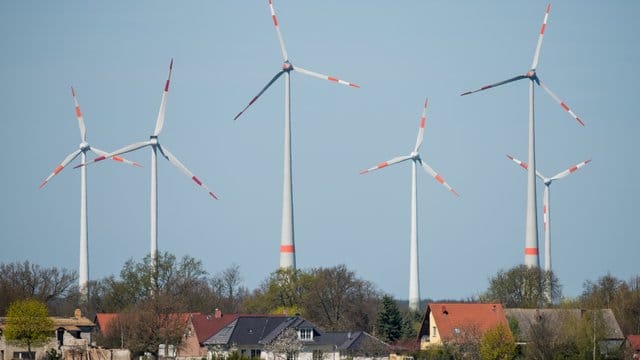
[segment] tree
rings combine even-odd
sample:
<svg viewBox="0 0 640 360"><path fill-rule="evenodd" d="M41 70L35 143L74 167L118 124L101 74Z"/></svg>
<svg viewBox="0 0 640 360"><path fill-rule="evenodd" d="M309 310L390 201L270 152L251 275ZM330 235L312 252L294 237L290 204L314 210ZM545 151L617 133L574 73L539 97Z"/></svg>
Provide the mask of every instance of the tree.
<svg viewBox="0 0 640 360"><path fill-rule="evenodd" d="M295 359L298 352L303 348L303 344L298 338L297 331L293 328L287 328L275 339L270 343L265 345L265 350L272 353L275 357L279 357L283 359Z"/></svg>
<svg viewBox="0 0 640 360"><path fill-rule="evenodd" d="M384 341L393 342L401 338L403 331L403 319L397 305L392 297L388 295L384 295L382 299L381 309L380 310L376 322L376 336Z"/></svg>
<svg viewBox="0 0 640 360"><path fill-rule="evenodd" d="M188 330L188 314L177 311L184 306L176 301L175 297L164 294L157 294L120 313L109 325L109 330L102 338L98 339L98 344L105 347L124 348L130 349L133 355L142 355L148 352L156 357L165 353L159 354L160 346L164 346L165 351L170 348L177 350L183 347L183 341Z"/></svg>
<svg viewBox="0 0 640 360"><path fill-rule="evenodd" d="M480 360L480 343L482 336L480 329L476 324L466 324L468 325L457 327L458 330L454 332L452 337L444 338L442 339L446 351L452 355L454 359Z"/></svg>
<svg viewBox="0 0 640 360"><path fill-rule="evenodd" d="M242 286L242 278L239 265L234 263L230 267L215 275L211 280L211 287L218 300L216 308L218 308L225 313L238 313L242 308L242 304L244 300L248 295L248 290Z"/></svg>
<svg viewBox="0 0 640 360"><path fill-rule="evenodd" d="M510 360L515 358L517 348L513 337L508 327L503 324L499 324L495 327L487 331L483 336L480 343L480 358L483 360Z"/></svg>
<svg viewBox="0 0 640 360"><path fill-rule="evenodd" d="M507 270L500 270L494 277L489 280L489 287L485 293L480 297L482 301L495 302L501 302L505 307L512 308L538 308L550 306L552 302L558 300L561 296L561 291L558 279L553 272L544 270L536 267L529 267L525 265L520 265ZM552 298L547 297L549 292Z"/></svg>
<svg viewBox="0 0 640 360"><path fill-rule="evenodd" d="M308 279L304 284L304 291L301 302L303 313L308 320L329 331L354 330L372 331L377 317L380 295L371 282L357 278L355 273L347 269L345 265L340 265L329 268L316 268L311 270L308 275Z"/></svg>
<svg viewBox="0 0 640 360"><path fill-rule="evenodd" d="M29 356L31 356L31 350L32 346L39 346L45 344L53 334L53 322L48 315L48 309L44 303L34 299L19 300L11 304L7 313L6 325L4 335L8 342L21 346L27 347Z"/></svg>
<svg viewBox="0 0 640 360"><path fill-rule="evenodd" d="M63 269L59 269L54 267L44 268L26 261L21 263L17 262L5 264L0 264L0 305L0 314L4 314L7 312L9 305L17 300L30 299L35 299L45 303L49 306L54 314L62 314L65 302L71 297L77 293L77 273Z"/></svg>
<svg viewBox="0 0 640 360"><path fill-rule="evenodd" d="M189 256L184 256L179 262L173 254L165 252L158 255L157 264L156 285L150 282L155 271L149 254L138 263L132 259L127 260L120 272L119 279L111 276L99 281L94 287L93 291L95 295L90 298L96 311L107 312L120 312L132 306L143 303L150 299L155 295L161 294L176 299L176 303L184 307L179 311L211 311L215 297L212 293L208 278L201 261Z"/></svg>

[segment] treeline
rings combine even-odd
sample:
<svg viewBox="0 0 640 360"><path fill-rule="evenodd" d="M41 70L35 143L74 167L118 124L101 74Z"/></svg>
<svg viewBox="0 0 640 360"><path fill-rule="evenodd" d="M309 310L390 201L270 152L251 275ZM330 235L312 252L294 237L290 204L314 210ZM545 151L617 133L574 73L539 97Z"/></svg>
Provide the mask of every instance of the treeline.
<svg viewBox="0 0 640 360"><path fill-rule="evenodd" d="M178 259L173 254L163 253L158 256L156 275L149 256L139 261L131 259L126 262L117 277L113 275L90 283L88 300L81 302L78 294L77 273L66 269L44 268L28 262L0 264L0 315L4 315L12 302L21 299L34 298L46 304L52 316L69 316L80 303L84 314L91 318L98 312L137 314L146 311L170 313L196 312L211 313L218 308L224 313L299 314L324 329L333 331L348 330L365 330L389 341L415 338L421 319L421 313L411 313L403 306L399 310L397 301L392 301L371 282L360 278L344 265L304 270L278 270L270 274L256 289L250 290L244 287L239 265L234 264L217 274L209 274L198 259L188 256ZM625 334L640 334L640 275L626 281L608 274L594 281L585 281L583 293L575 299L562 298L560 283L553 273L521 265L499 272L489 279L487 290L477 299L463 300L500 302L507 307L537 308L556 307L591 309L611 308Z"/></svg>
<svg viewBox="0 0 640 360"><path fill-rule="evenodd" d="M281 314L299 314L323 329L330 331L364 330L373 333L380 333L381 337L391 341L403 336L409 338L414 337L421 316L407 312L401 312L394 303L395 309L389 309L389 304L385 304L385 311L395 311L394 316L401 318L389 337L384 331L376 331L378 315L384 294L371 282L362 279L344 265L306 270L278 270L272 273L255 289L251 291L244 286L239 266L234 264L219 273L211 275L204 269L201 261L189 256L178 259L173 254L163 253L158 256L156 274L149 255L140 261L130 259L124 264L118 276L111 276L89 283L89 294L86 301L81 302L78 293L77 276L75 272L53 268L42 268L27 262L0 265L0 314L5 314L9 304L18 299L34 298L43 302L48 306L51 316L70 316L78 305L90 319L98 312L128 314L128 323L141 322L149 323L154 314L162 314L194 312L211 313L218 309L225 313ZM145 314L149 315L145 319L139 318Z"/></svg>

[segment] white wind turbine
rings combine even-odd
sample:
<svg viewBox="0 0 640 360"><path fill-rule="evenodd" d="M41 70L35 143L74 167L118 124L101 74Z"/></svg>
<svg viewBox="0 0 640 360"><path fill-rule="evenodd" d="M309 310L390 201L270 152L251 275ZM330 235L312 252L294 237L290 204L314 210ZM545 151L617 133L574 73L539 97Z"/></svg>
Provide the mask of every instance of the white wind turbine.
<svg viewBox="0 0 640 360"><path fill-rule="evenodd" d="M291 268L295 269L296 265L295 256L295 249L293 215L292 165L291 154L291 134L290 79L290 72L293 71L306 75L357 88L360 86L329 76L310 71L294 65L290 62L285 46L273 5L272 0L268 0L273 21L277 34L282 55L283 61L282 69L269 81L234 118L234 120L238 119L278 78L284 74L285 78L285 85L284 148L284 166L283 195L280 256L280 268Z"/></svg>
<svg viewBox="0 0 640 360"><path fill-rule="evenodd" d="M462 96L485 90L519 80L526 79L530 80L529 87L529 110L528 163L531 164L528 171L527 192L526 229L525 248L525 257L524 261L525 265L539 267L536 205L535 168L535 142L534 107L534 84L541 86L543 90L547 93L568 113L584 127L583 121L540 80L536 71L538 63L540 51L550 9L551 5L550 2L546 8L544 19L540 31L531 68L527 73L513 77L509 79L482 87L476 90L466 92L461 94Z"/></svg>
<svg viewBox="0 0 640 360"><path fill-rule="evenodd" d="M79 271L79 291L81 295L81 300L86 300L88 290L87 285L89 277L88 254L88 231L87 208L87 177L86 168L83 167L81 171L81 185L80 228L80 248ZM81 141L79 148L68 155L38 187L42 188L56 175L60 172L79 155L81 156L81 163L86 163L86 152L91 151L100 156L109 157L106 152L90 145L87 141L86 136L86 129L82 113L73 87L71 87L72 96L74 101L76 115L80 131ZM116 161L125 163L140 167L141 165L118 156L113 156L112 159Z"/></svg>
<svg viewBox="0 0 640 360"><path fill-rule="evenodd" d="M153 268L155 269L157 265L158 224L157 220L158 216L157 203L157 150L173 165L190 178L198 185L208 192L214 199L218 199L216 195L189 170L165 147L160 144L158 137L163 127L165 115L166 105L170 82L173 60L171 60L167 79L165 84L160 107L154 131L148 140L131 144L114 151L114 152L96 158L88 164L97 162L109 157L118 155L133 151L149 146L151 149L151 170L150 223L150 254Z"/></svg>
<svg viewBox="0 0 640 360"><path fill-rule="evenodd" d="M417 219L417 176L416 165L419 164L426 172L450 191L458 197L458 194L450 185L446 183L442 176L437 173L426 163L422 160L418 152L423 141L426 118L426 111L429 100L425 100L423 111L420 121L420 125L416 143L413 150L409 155L399 156L362 171L359 174L363 174L408 160L412 161L411 209L410 257L409 292L409 309L415 311L419 311L420 296L419 281Z"/></svg>
<svg viewBox="0 0 640 360"><path fill-rule="evenodd" d="M550 186L553 181L561 179L576 171L590 162L590 159L582 162L549 178L544 176L537 169L536 172L537 177L544 183L543 204L543 214L545 237L545 265L544 267L545 271L551 271L551 258L550 227L551 223L550 218ZM527 163L517 159L510 155L507 155L508 158L526 170L529 168Z"/></svg>

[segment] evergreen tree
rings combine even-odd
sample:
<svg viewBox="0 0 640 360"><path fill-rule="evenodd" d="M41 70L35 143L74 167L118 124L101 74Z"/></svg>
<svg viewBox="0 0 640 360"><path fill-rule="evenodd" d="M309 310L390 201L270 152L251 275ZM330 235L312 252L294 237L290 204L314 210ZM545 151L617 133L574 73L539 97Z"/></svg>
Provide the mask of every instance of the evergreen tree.
<svg viewBox="0 0 640 360"><path fill-rule="evenodd" d="M376 335L381 339L388 342L393 342L397 340L402 336L403 328L403 320L400 312L393 298L388 295L383 295L381 310L379 311L376 323Z"/></svg>

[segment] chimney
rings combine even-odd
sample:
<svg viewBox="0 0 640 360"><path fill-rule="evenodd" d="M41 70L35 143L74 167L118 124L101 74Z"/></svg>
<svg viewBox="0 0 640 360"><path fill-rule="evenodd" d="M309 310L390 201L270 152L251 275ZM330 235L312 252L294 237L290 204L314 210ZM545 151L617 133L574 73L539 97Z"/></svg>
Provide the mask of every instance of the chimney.
<svg viewBox="0 0 640 360"><path fill-rule="evenodd" d="M220 318L222 317L222 313L220 309L216 308L214 313L214 317L216 318Z"/></svg>

